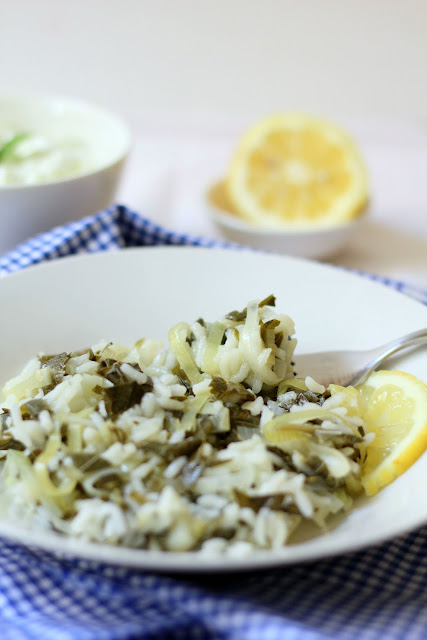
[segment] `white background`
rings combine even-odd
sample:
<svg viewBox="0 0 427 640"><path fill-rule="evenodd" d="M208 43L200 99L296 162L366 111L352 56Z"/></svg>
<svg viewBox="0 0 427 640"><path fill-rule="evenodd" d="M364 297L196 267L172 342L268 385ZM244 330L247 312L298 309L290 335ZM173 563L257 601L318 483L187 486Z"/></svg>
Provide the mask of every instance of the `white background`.
<svg viewBox="0 0 427 640"><path fill-rule="evenodd" d="M214 235L200 202L204 184L224 170L238 132L254 120L270 112L291 109L303 110L334 119L348 128L360 144L371 174L372 204L369 223L345 253L334 261L399 278L427 287L427 0L72 0L0 0L0 79L2 92L26 91L75 95L108 106L129 120L134 136L134 147L119 197L121 201L171 227Z"/></svg>
<svg viewBox="0 0 427 640"><path fill-rule="evenodd" d="M55 0L3 0L0 4L0 42L1 80L3 89L29 89L76 94L96 100L128 114L178 119L182 115L227 117L244 113L255 117L272 109L291 108L314 110L338 117L343 114L388 117L427 119L427 2L423 0L77 0L68 3Z"/></svg>

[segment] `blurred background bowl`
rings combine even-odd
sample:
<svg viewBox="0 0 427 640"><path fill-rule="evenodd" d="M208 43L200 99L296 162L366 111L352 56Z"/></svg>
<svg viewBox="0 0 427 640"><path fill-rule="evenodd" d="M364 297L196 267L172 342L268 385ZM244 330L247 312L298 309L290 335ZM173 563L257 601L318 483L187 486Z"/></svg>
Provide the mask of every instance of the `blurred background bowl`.
<svg viewBox="0 0 427 640"><path fill-rule="evenodd" d="M92 104L71 98L17 95L13 96L0 96L0 121L2 129L17 132L30 132L54 142L67 141L79 142L84 150L84 162L81 170L68 177L30 184L16 184L0 185L0 255L34 235L101 210L114 202L125 162L130 150L131 136L128 127L118 116Z"/></svg>
<svg viewBox="0 0 427 640"><path fill-rule="evenodd" d="M208 187L205 196L205 203L212 220L226 239L236 243L278 253L306 258L323 258L334 255L343 249L351 239L355 231L362 223L366 215L366 210L350 221L331 226L296 228L277 227L277 228L257 226L245 221L234 212L231 204L228 199L224 181L219 181Z"/></svg>

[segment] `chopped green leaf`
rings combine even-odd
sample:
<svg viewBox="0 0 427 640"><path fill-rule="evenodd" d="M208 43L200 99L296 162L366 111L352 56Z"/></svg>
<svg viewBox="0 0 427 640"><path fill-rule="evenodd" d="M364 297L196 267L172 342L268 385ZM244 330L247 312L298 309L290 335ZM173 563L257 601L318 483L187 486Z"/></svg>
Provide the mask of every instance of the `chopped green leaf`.
<svg viewBox="0 0 427 640"><path fill-rule="evenodd" d="M63 351L62 353L51 356L50 355L41 357L40 360L42 364L42 368L49 367L52 369L53 381L51 388L53 388L63 380L65 373L66 364L71 356ZM44 391L46 392L51 389L49 389Z"/></svg>
<svg viewBox="0 0 427 640"><path fill-rule="evenodd" d="M24 420L31 419L37 419L41 411L49 409L46 403L43 399L33 398L22 405L21 409L21 413Z"/></svg>
<svg viewBox="0 0 427 640"><path fill-rule="evenodd" d="M0 148L0 163L13 159L14 152L19 143L30 135L27 131L14 135L5 142Z"/></svg>
<svg viewBox="0 0 427 640"><path fill-rule="evenodd" d="M268 296L263 300L259 303L259 307L270 306L274 307L276 302L276 299L274 295L272 294L271 294Z"/></svg>
<svg viewBox="0 0 427 640"><path fill-rule="evenodd" d="M210 385L210 389L215 397L223 402L227 407L231 404L237 404L241 405L245 402L255 400L256 397L254 393L239 383L227 382L222 378L218 376L214 376Z"/></svg>
<svg viewBox="0 0 427 640"><path fill-rule="evenodd" d="M19 441L13 438L11 433L7 434L3 433L0 437L0 450L6 450L4 449L12 450L10 449L21 451L25 450L25 446Z"/></svg>
<svg viewBox="0 0 427 640"><path fill-rule="evenodd" d="M145 393L152 391L153 386L150 380L145 384L140 384L134 381L128 381L121 384L118 384L112 387L103 389L102 393L107 413L109 417L115 417L139 403Z"/></svg>

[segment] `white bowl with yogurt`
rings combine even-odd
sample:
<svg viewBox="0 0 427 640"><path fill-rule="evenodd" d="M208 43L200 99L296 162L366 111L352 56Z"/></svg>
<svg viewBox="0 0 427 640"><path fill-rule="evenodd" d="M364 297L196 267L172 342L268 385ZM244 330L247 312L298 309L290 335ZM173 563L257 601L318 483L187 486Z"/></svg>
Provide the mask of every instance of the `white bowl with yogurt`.
<svg viewBox="0 0 427 640"><path fill-rule="evenodd" d="M0 96L0 255L34 235L101 210L113 203L130 148L131 136L127 125L117 116L100 107L72 98L31 96Z"/></svg>

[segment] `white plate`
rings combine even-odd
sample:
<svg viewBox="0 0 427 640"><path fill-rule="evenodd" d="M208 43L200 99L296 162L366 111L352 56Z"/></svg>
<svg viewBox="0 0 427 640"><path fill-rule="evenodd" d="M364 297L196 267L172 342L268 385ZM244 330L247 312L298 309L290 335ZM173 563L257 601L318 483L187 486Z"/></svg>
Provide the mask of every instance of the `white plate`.
<svg viewBox="0 0 427 640"><path fill-rule="evenodd" d="M165 338L168 328L178 320L215 319L227 311L245 306L248 300L275 293L278 308L295 319L299 351L370 348L398 336L427 326L427 307L386 287L336 268L299 259L251 252L178 247L132 249L111 253L73 257L43 264L9 276L0 281L0 298L2 302L2 333L0 347L0 384L15 374L29 357L40 351L51 352L87 347L101 338L130 343L141 337ZM310 540L275 551L261 551L244 558L205 557L192 553L161 553L91 544L49 533L36 533L0 520L0 534L18 542L43 548L58 553L134 567L164 571L223 571L269 567L316 559L357 549L403 533L427 522L425 487L427 480L427 458L424 454L406 473L375 497L359 504L333 531ZM401 360L400 367L427 381L426 355L420 351Z"/></svg>

